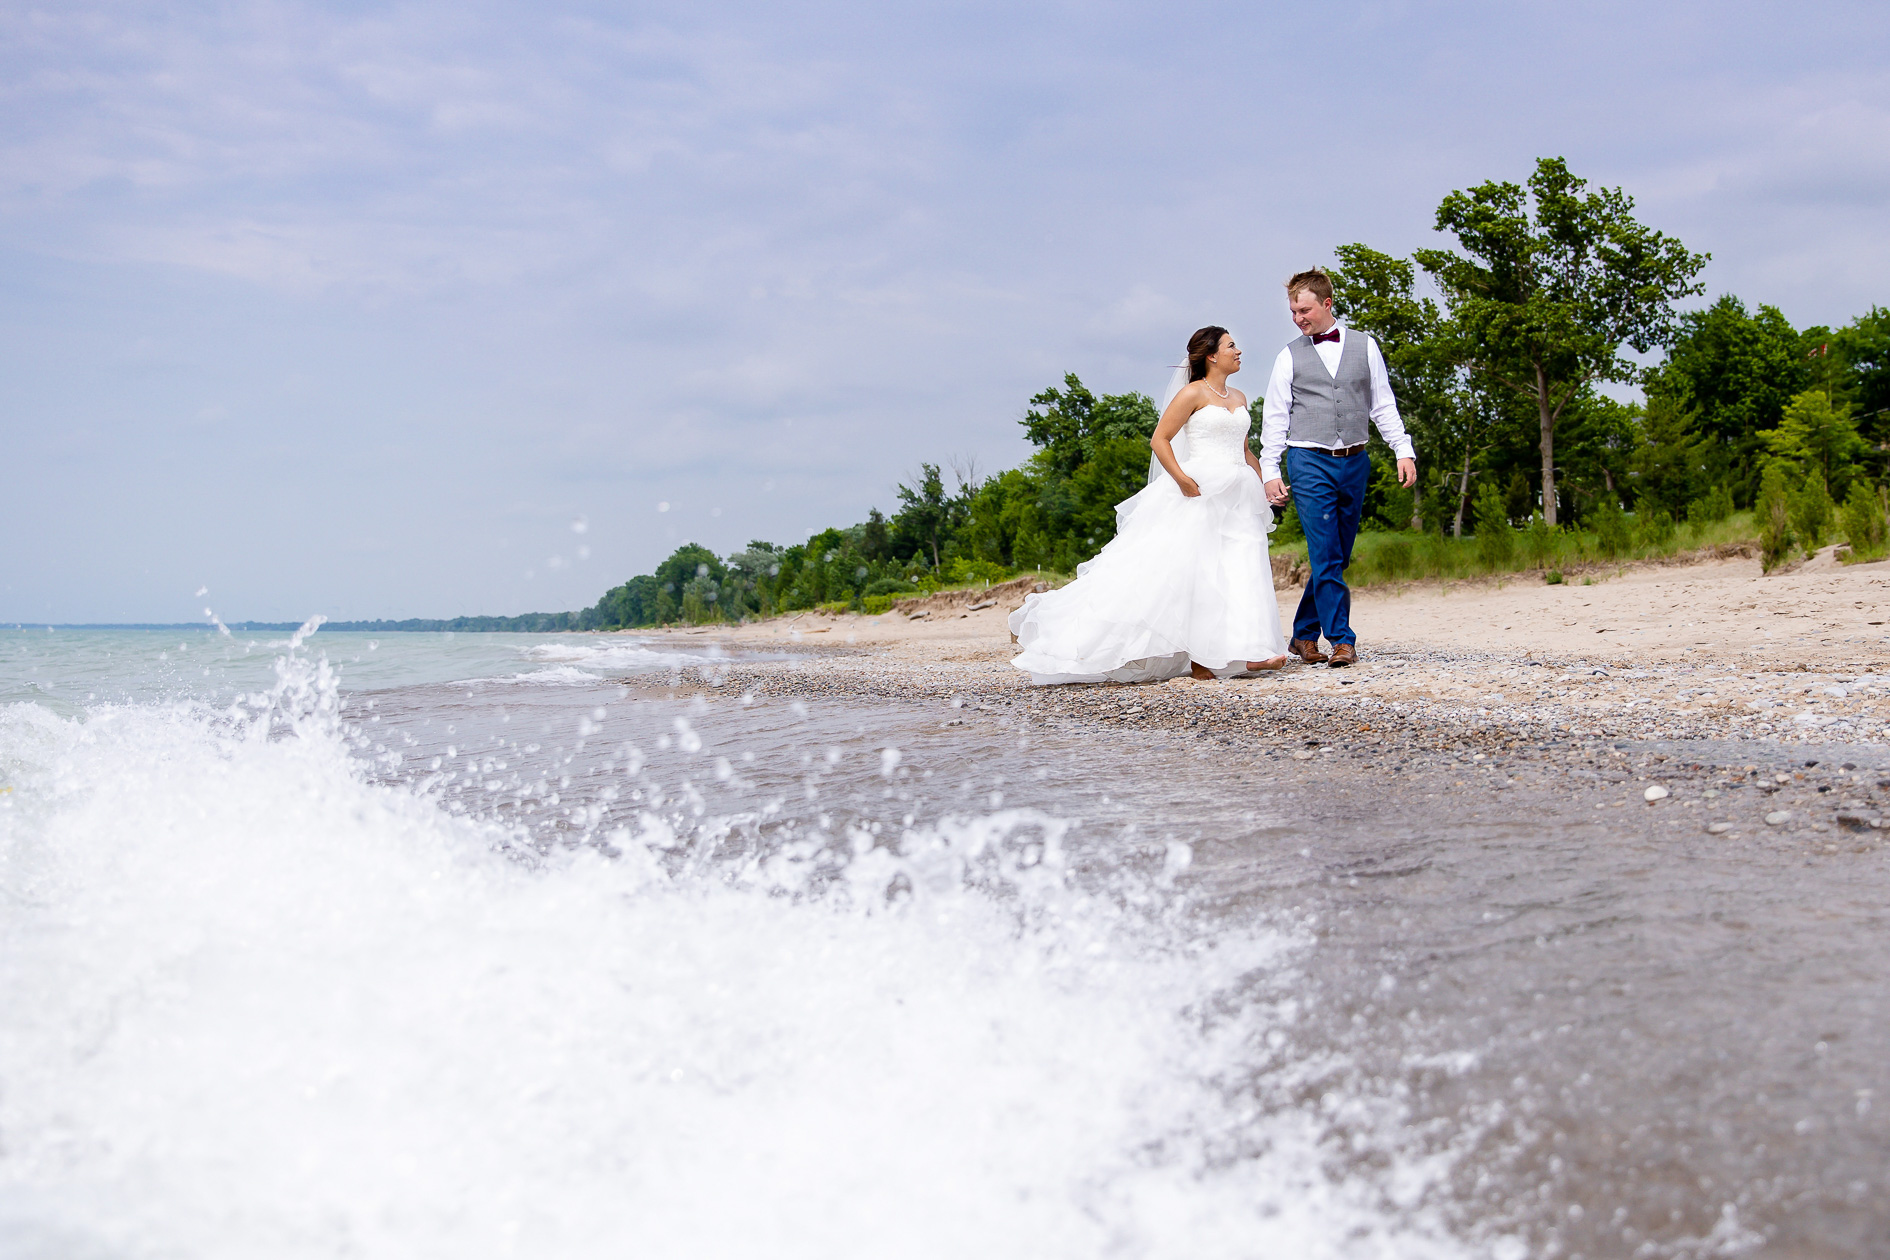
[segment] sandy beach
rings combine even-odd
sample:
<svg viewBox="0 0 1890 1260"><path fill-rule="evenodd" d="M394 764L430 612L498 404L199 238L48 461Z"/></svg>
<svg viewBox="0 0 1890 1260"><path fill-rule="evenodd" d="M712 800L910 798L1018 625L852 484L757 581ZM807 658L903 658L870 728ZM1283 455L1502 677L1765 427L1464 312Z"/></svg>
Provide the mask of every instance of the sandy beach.
<svg viewBox="0 0 1890 1260"><path fill-rule="evenodd" d="M1006 616L1021 600L1013 590L988 608L981 593L942 593L923 602L925 617L804 614L744 625L638 633L782 654L777 660L735 660L700 685L769 695L921 701L939 704L941 723L1001 719L1021 729L1107 730L1270 754L1299 773L1332 773L1341 766L1423 776L1430 790L1535 788L1596 797L1596 807L1661 804L1658 826L1708 826L1736 834L1807 832L1820 851L1848 832L1847 845L1874 847L1890 808L1890 768L1882 751L1890 733L1890 565L1840 566L1822 556L1792 572L1765 576L1754 558L1628 567L1588 583L1547 585L1535 574L1484 582L1371 589L1354 594L1361 663L1341 671L1294 662L1277 674L1204 683L1181 679L1150 685L1034 687L1012 666ZM1289 619L1300 592L1279 590L1283 619Z"/></svg>
<svg viewBox="0 0 1890 1260"><path fill-rule="evenodd" d="M926 616L806 613L739 626L636 632L755 648L793 648L796 659L755 672L755 682L772 689L792 679L887 694L1067 694L1112 705L1125 696L1167 691L1342 698L1379 705L1415 705L1518 724L1642 738L1752 737L1880 740L1890 713L1883 672L1890 663L1890 565L1841 566L1824 557L1789 573L1765 576L1751 558L1629 568L1591 584L1546 585L1535 574L1485 582L1356 591L1352 619L1360 637L1361 663L1344 671L1292 662L1280 674L1202 685L1183 679L1142 687L1033 688L1008 662L1013 652L1005 620L1020 598L1002 590L992 607L981 593L944 593L918 603ZM1288 624L1300 591L1280 590L1282 617Z"/></svg>

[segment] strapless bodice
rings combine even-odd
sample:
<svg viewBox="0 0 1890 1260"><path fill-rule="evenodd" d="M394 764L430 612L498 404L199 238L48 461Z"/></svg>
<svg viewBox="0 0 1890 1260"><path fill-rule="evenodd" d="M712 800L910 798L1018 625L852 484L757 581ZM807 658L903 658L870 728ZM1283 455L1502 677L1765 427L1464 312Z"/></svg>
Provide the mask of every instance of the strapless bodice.
<svg viewBox="0 0 1890 1260"><path fill-rule="evenodd" d="M1188 459L1240 464L1244 463L1251 423L1246 406L1234 411L1219 405L1209 405L1194 412L1187 422Z"/></svg>

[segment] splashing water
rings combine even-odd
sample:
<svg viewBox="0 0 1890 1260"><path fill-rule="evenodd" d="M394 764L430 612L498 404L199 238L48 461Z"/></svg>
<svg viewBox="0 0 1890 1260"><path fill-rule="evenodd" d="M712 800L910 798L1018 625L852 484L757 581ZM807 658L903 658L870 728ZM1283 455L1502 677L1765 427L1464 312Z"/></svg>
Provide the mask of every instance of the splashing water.
<svg viewBox="0 0 1890 1260"><path fill-rule="evenodd" d="M1296 926L1192 931L1186 902L1167 889L1187 857L1174 846L1153 872L1088 853L1071 822L1033 809L862 819L842 829L770 827L773 801L730 815L627 758L624 787L549 824L448 800L439 778L378 780L347 725L333 667L302 655L296 635L268 687L219 710L191 704L93 706L80 720L25 703L1 709L0 953L0 1251L10 1256L965 1256L1443 1256L1463 1253L1422 1205L1448 1160L1399 1153L1395 1098L1295 1099L1331 1065L1287 1062L1277 1051L1294 1014L1294 960L1305 944ZM1353 1142L1379 1134L1384 1177L1327 1176L1332 1111L1351 1109Z"/></svg>

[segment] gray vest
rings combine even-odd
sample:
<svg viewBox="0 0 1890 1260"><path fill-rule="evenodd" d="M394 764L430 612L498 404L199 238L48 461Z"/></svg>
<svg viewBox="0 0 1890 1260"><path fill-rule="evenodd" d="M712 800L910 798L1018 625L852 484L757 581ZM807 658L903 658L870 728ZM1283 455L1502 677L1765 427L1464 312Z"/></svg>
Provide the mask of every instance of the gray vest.
<svg viewBox="0 0 1890 1260"><path fill-rule="evenodd" d="M1367 358L1367 335L1347 328L1336 373L1329 372L1309 336L1303 335L1290 343L1293 371L1287 441L1312 443L1329 448L1350 447L1367 441L1373 393Z"/></svg>

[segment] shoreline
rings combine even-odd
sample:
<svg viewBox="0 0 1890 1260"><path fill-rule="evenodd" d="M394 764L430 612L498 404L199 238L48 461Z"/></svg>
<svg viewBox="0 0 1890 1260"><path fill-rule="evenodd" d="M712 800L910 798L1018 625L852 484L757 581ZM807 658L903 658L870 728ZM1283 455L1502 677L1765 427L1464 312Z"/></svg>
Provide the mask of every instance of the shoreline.
<svg viewBox="0 0 1890 1260"><path fill-rule="evenodd" d="M786 653L781 659L730 661L680 678L680 688L708 693L936 706L941 725L991 720L1019 731L1109 736L1265 757L1280 773L1421 776L1425 792L1492 793L1532 787L1597 808L1635 806L1650 827L1722 825L1716 835L1804 839L1816 853L1875 849L1890 816L1890 581L1890 566L1810 566L1763 578L1756 560L1730 559L1683 567L1652 566L1587 586L1494 581L1474 589L1362 590L1353 599L1362 661L1342 671L1292 662L1278 674L1229 680L1035 687L1013 667L1006 618L1019 599L971 612L983 593L967 593L960 612L937 608L927 618L810 613L745 625L628 632L644 639ZM1289 619L1299 591L1282 590L1282 620Z"/></svg>
<svg viewBox="0 0 1890 1260"><path fill-rule="evenodd" d="M1278 674L1208 683L1087 684L1037 689L1014 668L1006 618L1022 599L1013 596L987 608L984 592L945 592L927 598L924 618L810 611L737 626L672 627L616 632L659 642L697 640L727 649L789 651L794 661L730 663L747 686L781 692L895 697L1037 695L1041 705L1111 713L1125 706L1168 708L1151 697L1186 693L1196 705L1215 695L1250 697L1269 708L1295 700L1408 727L1418 716L1470 730L1495 727L1538 738L1777 740L1890 745L1890 566L1805 565L1787 574L1760 576L1758 562L1743 557L1684 566L1650 565L1589 586L1501 580L1454 587L1369 588L1354 593L1353 622L1360 639L1360 664L1341 671L1292 661ZM1282 623L1289 623L1299 592L1280 590Z"/></svg>

